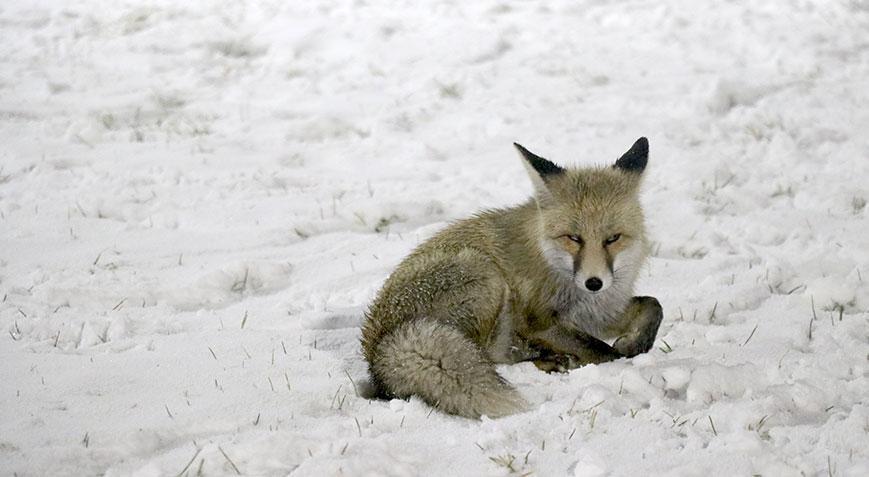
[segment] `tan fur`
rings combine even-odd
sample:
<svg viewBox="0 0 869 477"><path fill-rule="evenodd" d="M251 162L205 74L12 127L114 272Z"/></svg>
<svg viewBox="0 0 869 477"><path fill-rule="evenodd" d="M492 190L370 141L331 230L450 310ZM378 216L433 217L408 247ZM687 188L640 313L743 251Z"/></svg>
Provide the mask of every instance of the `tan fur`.
<svg viewBox="0 0 869 477"><path fill-rule="evenodd" d="M647 246L638 196L640 173L616 168L586 168L545 175L530 170L536 191L535 198L514 208L487 211L449 226L416 249L393 272L370 307L363 328L362 347L374 384L384 396L407 397L415 395L444 412L468 417L503 416L526 408L519 393L496 373L494 364L533 360L544 370L565 369L593 362L609 361L649 346L660 321L660 306L644 300L626 312L633 299L633 283L645 258ZM591 273L603 275L605 288L593 294L582 285ZM621 337L620 352L600 340ZM605 246L604 241L615 234L622 234L616 242ZM582 237L582 245L566 238L569 234Z"/></svg>

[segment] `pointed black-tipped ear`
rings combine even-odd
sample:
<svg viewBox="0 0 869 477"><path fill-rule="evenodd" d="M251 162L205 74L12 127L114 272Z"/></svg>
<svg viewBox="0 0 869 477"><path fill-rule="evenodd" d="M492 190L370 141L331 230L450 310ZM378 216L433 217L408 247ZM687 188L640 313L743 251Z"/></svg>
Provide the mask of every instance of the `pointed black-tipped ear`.
<svg viewBox="0 0 869 477"><path fill-rule="evenodd" d="M552 194L547 184L548 180L566 173L564 169L547 160L532 153L516 142L514 145L523 157L523 162L536 192L536 197L539 203L544 203L552 199Z"/></svg>
<svg viewBox="0 0 869 477"><path fill-rule="evenodd" d="M518 143L514 143L514 145L526 161L537 174L544 180L554 175L563 174L565 170L548 160L532 153Z"/></svg>
<svg viewBox="0 0 869 477"><path fill-rule="evenodd" d="M637 140L627 152L618 159L613 167L629 172L641 174L647 165L649 146L647 138L642 137Z"/></svg>

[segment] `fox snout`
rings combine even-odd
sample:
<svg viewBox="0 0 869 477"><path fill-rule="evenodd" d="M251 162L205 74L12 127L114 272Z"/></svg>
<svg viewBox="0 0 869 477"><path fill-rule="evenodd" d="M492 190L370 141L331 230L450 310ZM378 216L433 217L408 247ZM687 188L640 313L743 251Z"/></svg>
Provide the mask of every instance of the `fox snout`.
<svg viewBox="0 0 869 477"><path fill-rule="evenodd" d="M596 246L591 243L586 243L574 256L574 281L578 287L592 293L597 293L605 290L611 286L613 282L612 256L605 246Z"/></svg>
<svg viewBox="0 0 869 477"><path fill-rule="evenodd" d="M604 257L588 257L586 260L581 257L577 257L575 268L574 280L577 286L592 293L597 293L605 290L610 287L613 281L613 275L608 261L603 259Z"/></svg>

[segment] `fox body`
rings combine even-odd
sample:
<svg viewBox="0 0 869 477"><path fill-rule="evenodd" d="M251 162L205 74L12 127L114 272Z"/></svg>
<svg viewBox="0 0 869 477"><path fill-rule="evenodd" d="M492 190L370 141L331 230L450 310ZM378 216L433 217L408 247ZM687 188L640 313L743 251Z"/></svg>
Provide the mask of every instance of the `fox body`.
<svg viewBox="0 0 869 477"><path fill-rule="evenodd" d="M374 386L382 396L406 398L414 394L444 412L473 418L504 416L527 408L516 389L497 374L495 364L530 360L545 371L562 371L589 363L599 363L646 352L651 348L661 319L661 307L653 297L633 297L633 284L647 255L644 221L638 197L642 173L647 163L648 141L642 137L610 168L563 169L517 145L536 190L532 200L512 208L487 211L455 223L419 246L391 274L366 314L362 338L363 351ZM612 346L603 341L615 339Z"/></svg>

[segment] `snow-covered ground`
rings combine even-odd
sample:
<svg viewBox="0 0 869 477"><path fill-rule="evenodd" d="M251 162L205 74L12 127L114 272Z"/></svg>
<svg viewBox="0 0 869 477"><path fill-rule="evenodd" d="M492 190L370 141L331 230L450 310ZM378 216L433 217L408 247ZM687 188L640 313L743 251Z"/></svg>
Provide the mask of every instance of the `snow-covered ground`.
<svg viewBox="0 0 869 477"><path fill-rule="evenodd" d="M120 2L17 0L0 4L0 442L2 475L626 475L869 475L869 5L863 1L474 1L383 2L371 0L181 2L170 0ZM478 209L519 203L532 191L512 142L566 165L608 164L640 136L649 136L652 152L643 195L655 250L637 292L658 296L666 311L655 350L635 358L548 376L527 363L499 368L535 407L525 414L479 422L441 415L419 401L369 401L356 395L367 374L357 343L363 310L396 263L426 236Z"/></svg>

